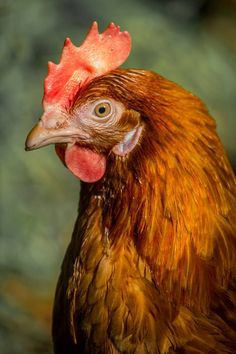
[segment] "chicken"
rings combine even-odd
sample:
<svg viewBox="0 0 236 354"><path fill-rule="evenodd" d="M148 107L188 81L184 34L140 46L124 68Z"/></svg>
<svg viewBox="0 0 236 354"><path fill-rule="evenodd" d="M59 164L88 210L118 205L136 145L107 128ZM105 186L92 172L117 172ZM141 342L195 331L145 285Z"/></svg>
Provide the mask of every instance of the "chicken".
<svg viewBox="0 0 236 354"><path fill-rule="evenodd" d="M95 21L83 44L77 48L67 38L59 65L49 63L49 73L45 80L45 91L43 100L44 114L27 138L26 149L31 150L50 144L55 144L57 154L68 169L81 180L81 190L79 211L72 238L65 256L56 291L53 315L53 338L55 354L87 353L222 353L236 353L236 212L236 186L234 174L215 129L215 124L201 100L178 85L151 71L118 68L129 55L131 47L130 35L112 24L100 35Z"/></svg>

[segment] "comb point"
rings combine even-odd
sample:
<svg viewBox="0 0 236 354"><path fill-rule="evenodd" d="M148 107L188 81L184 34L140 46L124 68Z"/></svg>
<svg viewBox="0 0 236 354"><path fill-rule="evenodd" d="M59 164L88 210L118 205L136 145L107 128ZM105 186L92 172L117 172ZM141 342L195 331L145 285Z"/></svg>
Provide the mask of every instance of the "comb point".
<svg viewBox="0 0 236 354"><path fill-rule="evenodd" d="M72 43L69 37L67 37L64 42L64 48L66 46L70 46Z"/></svg>

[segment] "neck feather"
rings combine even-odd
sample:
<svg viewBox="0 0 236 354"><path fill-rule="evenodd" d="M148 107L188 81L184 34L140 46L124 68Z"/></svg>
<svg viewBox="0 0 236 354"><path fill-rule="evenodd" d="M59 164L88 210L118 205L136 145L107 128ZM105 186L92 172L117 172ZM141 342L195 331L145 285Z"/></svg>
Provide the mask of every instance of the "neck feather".
<svg viewBox="0 0 236 354"><path fill-rule="evenodd" d="M235 178L215 130L215 125L201 101L173 84L159 78L160 93L165 99L161 107L160 94L156 97L157 103L152 107L160 107L156 113L149 104L149 112L143 112L144 127L140 144L127 159L117 158L113 155L108 158L108 169L104 180L93 185L83 185L81 197L81 209L100 210L103 234L108 237L110 246L115 247L121 242L133 244L137 252L148 265L152 272L155 283L162 288L173 301L190 305L196 304L196 298L202 299L198 306L203 310L207 308L210 297L214 292L216 287L223 286L227 283L231 270L235 265L236 236L235 213Z"/></svg>

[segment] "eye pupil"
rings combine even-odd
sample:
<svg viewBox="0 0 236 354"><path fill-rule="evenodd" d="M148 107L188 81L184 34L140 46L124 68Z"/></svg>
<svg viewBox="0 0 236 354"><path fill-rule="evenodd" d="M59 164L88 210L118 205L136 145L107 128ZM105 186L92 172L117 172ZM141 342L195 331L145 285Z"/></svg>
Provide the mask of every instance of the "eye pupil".
<svg viewBox="0 0 236 354"><path fill-rule="evenodd" d="M107 109L103 106L99 107L99 110L98 110L100 114L104 114L106 110Z"/></svg>

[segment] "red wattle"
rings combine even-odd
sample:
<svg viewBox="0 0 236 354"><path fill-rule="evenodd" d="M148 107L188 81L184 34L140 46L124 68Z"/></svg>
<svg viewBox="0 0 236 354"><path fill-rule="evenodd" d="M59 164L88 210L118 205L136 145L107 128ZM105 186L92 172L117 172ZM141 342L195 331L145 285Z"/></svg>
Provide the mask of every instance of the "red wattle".
<svg viewBox="0 0 236 354"><path fill-rule="evenodd" d="M90 183L95 182L102 178L105 172L106 168L106 160L104 155L92 151L92 150L79 146L76 144L67 148L65 151L65 163L68 168L74 175L80 179L85 182L89 182Z"/></svg>

